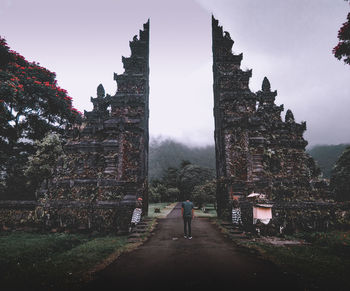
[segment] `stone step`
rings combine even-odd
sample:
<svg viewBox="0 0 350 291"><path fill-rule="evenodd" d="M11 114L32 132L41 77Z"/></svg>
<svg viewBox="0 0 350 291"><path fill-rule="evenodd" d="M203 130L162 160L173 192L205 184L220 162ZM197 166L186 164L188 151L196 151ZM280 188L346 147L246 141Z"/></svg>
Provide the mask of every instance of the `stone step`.
<svg viewBox="0 0 350 291"><path fill-rule="evenodd" d="M249 239L247 237L231 237L232 240L242 240Z"/></svg>
<svg viewBox="0 0 350 291"><path fill-rule="evenodd" d="M145 231L143 232L147 231L147 228L146 227L136 227L132 229L135 231Z"/></svg>
<svg viewBox="0 0 350 291"><path fill-rule="evenodd" d="M146 233L146 230L135 230L131 233L141 233L139 234L143 233Z"/></svg>
<svg viewBox="0 0 350 291"><path fill-rule="evenodd" d="M142 220L136 225L148 225L148 223Z"/></svg>
<svg viewBox="0 0 350 291"><path fill-rule="evenodd" d="M128 237L128 239L131 238L140 238L141 236L141 234L139 233L133 233L135 232L131 233Z"/></svg>
<svg viewBox="0 0 350 291"><path fill-rule="evenodd" d="M141 240L138 238L128 238L127 242L128 240L128 243L133 243L138 242Z"/></svg>
<svg viewBox="0 0 350 291"><path fill-rule="evenodd" d="M232 234L243 234L243 231L238 230L234 230L229 232Z"/></svg>

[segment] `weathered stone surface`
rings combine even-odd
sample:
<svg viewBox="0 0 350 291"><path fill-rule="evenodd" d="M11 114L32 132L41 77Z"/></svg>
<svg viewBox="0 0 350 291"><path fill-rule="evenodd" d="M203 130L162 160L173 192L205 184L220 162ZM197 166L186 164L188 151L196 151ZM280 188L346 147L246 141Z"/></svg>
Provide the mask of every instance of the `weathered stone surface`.
<svg viewBox="0 0 350 291"><path fill-rule="evenodd" d="M243 56L232 54L233 41L228 32L224 32L217 20L213 16L212 21L213 55L214 97L215 139L216 155L218 215L222 217L230 216L230 202L234 196L244 199L251 191L265 194L269 200L280 201L313 200L314 188L310 181L317 179L317 171L313 159L304 151L307 144L302 135L306 129L306 122L296 123L292 112L287 110L284 122L281 117L281 113L284 109L282 105L278 106L274 103L278 91L271 91L271 85L268 79L264 77L261 90L255 93L249 89L249 80L252 74L251 70L244 71L239 67ZM322 196L322 189L317 189L318 196Z"/></svg>
<svg viewBox="0 0 350 291"><path fill-rule="evenodd" d="M252 208L254 203L244 201L240 203L242 211L242 219L245 229L255 232L256 228L259 228L262 235L268 235L289 234L297 232L314 231L327 231L337 229L350 229L350 203L346 202L342 203L326 202L309 202L297 201L293 202L287 201L277 201L273 203L272 212L272 220L266 225L262 224L256 225L253 224Z"/></svg>
<svg viewBox="0 0 350 291"><path fill-rule="evenodd" d="M49 200L41 199L40 202L36 201L3 201L0 205L0 224L3 230L13 229L17 229L25 226L29 226L36 230L47 231L54 229L57 231L69 231L74 232L89 231L116 232L119 230L116 223L119 219L129 219L132 217L117 217L121 213L120 209L123 207L122 202L110 201L90 201L54 200Z"/></svg>
<svg viewBox="0 0 350 291"><path fill-rule="evenodd" d="M127 58L122 58L125 70L124 74L113 74L117 84L117 93L113 96L106 94L102 84L98 85L96 97L90 97L94 109L90 112L84 112L85 120L82 126L72 129L71 137L65 146L65 154L58 162L57 168L49 187L39 201L50 214L45 224L49 227L55 227L58 220L61 227L78 225L81 229L85 227L89 229L93 226L98 230L117 229L127 229L137 198L142 197L144 202L143 212L147 214L148 206L148 152L149 132L148 127L149 111L149 20L140 32L139 37L135 36L130 43L131 56ZM70 201L63 210L59 205L60 201ZM78 202L81 207L75 207Z"/></svg>

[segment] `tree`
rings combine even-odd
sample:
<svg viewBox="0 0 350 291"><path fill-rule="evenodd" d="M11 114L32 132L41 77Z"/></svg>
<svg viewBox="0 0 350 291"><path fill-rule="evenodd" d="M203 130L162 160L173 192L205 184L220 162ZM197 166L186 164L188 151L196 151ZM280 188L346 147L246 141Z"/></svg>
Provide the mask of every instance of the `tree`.
<svg viewBox="0 0 350 291"><path fill-rule="evenodd" d="M150 197L150 201L155 203L160 202L167 202L167 188L161 183L156 183L158 184L153 184L149 189Z"/></svg>
<svg viewBox="0 0 350 291"><path fill-rule="evenodd" d="M320 167L325 178L329 179L330 178L332 169L342 153L349 144L341 144L337 145L317 145L306 151L310 154Z"/></svg>
<svg viewBox="0 0 350 291"><path fill-rule="evenodd" d="M338 37L339 41L336 47L333 48L333 53L336 58L340 60L343 59L343 60L346 64L350 65L350 12L347 16L347 20L338 31Z"/></svg>
<svg viewBox="0 0 350 291"><path fill-rule="evenodd" d="M35 146L34 141L43 139L48 132L64 133L67 128L73 123L79 123L81 120L81 113L72 106L72 98L68 95L67 91L61 88L57 85L56 74L42 67L37 63L33 62L29 62L22 56L9 48L5 40L0 37L0 174L1 184L5 184L5 191L10 198L16 199L26 192L23 170L29 155L35 153Z"/></svg>
<svg viewBox="0 0 350 291"><path fill-rule="evenodd" d="M185 196L190 196L195 186L204 184L205 182L214 178L214 170L196 165L190 164L185 165L183 162L184 167L179 170L178 179L178 187L180 191L180 196L181 200L188 198L190 198Z"/></svg>
<svg viewBox="0 0 350 291"><path fill-rule="evenodd" d="M205 204L210 203L214 203L215 206L216 202L216 180L214 179L210 181L208 181L204 184L195 186L192 193L192 198L194 203L200 208Z"/></svg>
<svg viewBox="0 0 350 291"><path fill-rule="evenodd" d="M57 159L62 156L63 152L62 142L59 135L54 133L50 133L41 141L36 141L36 153L28 158L28 162L25 168L24 174L28 179L27 183L29 187L32 191L36 190L44 180L48 181L52 177Z"/></svg>
<svg viewBox="0 0 350 291"><path fill-rule="evenodd" d="M178 188L168 188L166 192L166 202L174 202L179 200L179 198L180 192Z"/></svg>
<svg viewBox="0 0 350 291"><path fill-rule="evenodd" d="M204 167L215 169L216 162L215 161L215 146L211 145L203 147L195 147L189 146L179 142L169 139L163 140L160 138L153 138L150 140L149 151L149 180L160 179L167 174L163 174L165 173L169 167L174 168L181 168L181 160L187 160L194 164Z"/></svg>
<svg viewBox="0 0 350 291"><path fill-rule="evenodd" d="M178 169L173 167L169 167L165 172L162 178L162 182L167 188L172 187L176 188L177 187L177 183Z"/></svg>
<svg viewBox="0 0 350 291"><path fill-rule="evenodd" d="M148 191L149 193L149 202L154 203L159 203L161 199L161 197L159 193L157 192L157 188L153 186L150 186Z"/></svg>
<svg viewBox="0 0 350 291"><path fill-rule="evenodd" d="M330 183L331 188L334 192L336 201L350 201L350 145L344 151L336 163L335 167L333 168Z"/></svg>

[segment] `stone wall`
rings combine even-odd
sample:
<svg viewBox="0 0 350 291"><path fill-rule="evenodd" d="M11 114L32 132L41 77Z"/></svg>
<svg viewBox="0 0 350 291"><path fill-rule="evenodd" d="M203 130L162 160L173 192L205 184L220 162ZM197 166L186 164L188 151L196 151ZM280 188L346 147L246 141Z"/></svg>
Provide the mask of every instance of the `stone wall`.
<svg viewBox="0 0 350 291"><path fill-rule="evenodd" d="M134 208L126 203L120 202L97 201L93 202L69 201L65 200L55 201L42 201L41 202L33 201L0 201L0 225L2 230L22 230L49 231L56 231L60 232L64 231L73 232L91 232L96 231L106 233L115 233L124 232L127 228L131 219L131 212Z"/></svg>
<svg viewBox="0 0 350 291"><path fill-rule="evenodd" d="M242 227L246 230L255 232L258 227L261 234L264 235L290 234L298 232L327 231L338 229L350 229L350 202L339 203L323 202L277 202L273 203L272 212L272 218L268 224L266 225L262 223L253 224L253 207L254 203L250 202L242 202L240 203L242 214Z"/></svg>
<svg viewBox="0 0 350 291"><path fill-rule="evenodd" d="M305 150L307 142L302 136L307 127L305 122L297 123L291 110L287 110L283 121L280 113L284 110L283 105L275 105L277 91L272 91L269 80L265 77L260 91L253 93L249 87L249 81L252 75L252 70L241 70L242 54L233 54L232 49L234 42L228 32L224 31L217 21L213 16L212 21L214 111L217 184L217 193L218 213L220 217L226 217L231 199L243 199L252 192L263 193L271 200L304 201L313 200L312 195L314 190L310 181L317 179L318 172L315 163ZM318 197L322 191L317 189ZM324 189L324 195L328 192Z"/></svg>

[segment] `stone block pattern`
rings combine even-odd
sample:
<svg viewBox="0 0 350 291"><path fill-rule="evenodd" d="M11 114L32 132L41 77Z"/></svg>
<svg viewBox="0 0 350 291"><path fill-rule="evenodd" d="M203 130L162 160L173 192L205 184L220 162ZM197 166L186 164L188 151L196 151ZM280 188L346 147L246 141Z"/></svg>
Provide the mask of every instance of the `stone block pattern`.
<svg viewBox="0 0 350 291"><path fill-rule="evenodd" d="M147 214L148 204L148 171L149 115L149 20L140 32L130 43L131 57L122 57L124 68L124 74L114 74L114 79L117 84L117 93L113 96L106 94L102 84L97 87L97 97L90 97L93 104L93 110L89 112L84 111L85 121L82 126L71 129L71 136L65 146L65 155L59 160L56 171L48 189L41 197L47 201L76 201L90 205L94 202L108 201L113 204L115 208L100 210L94 210L94 217L90 217L88 208L56 209L50 207L51 217L64 217L65 224L102 225L99 223L95 224L92 220L104 219L105 228L126 229L131 217L133 209L138 198L143 198L143 211ZM95 215L98 211L101 215Z"/></svg>
<svg viewBox="0 0 350 291"><path fill-rule="evenodd" d="M254 204L246 201L240 203L242 212L242 220L245 229L254 232L259 228L261 235L268 235L291 234L299 232L310 232L317 231L321 232L335 230L349 230L350 222L350 203L348 202L339 203L329 202L318 202L314 201L310 202L306 201L296 201L292 202L288 201L276 201L273 206L272 211L272 220L266 225L261 223L253 224L253 213L252 209Z"/></svg>
<svg viewBox="0 0 350 291"><path fill-rule="evenodd" d="M63 232L91 232L95 231L105 233L115 233L125 230L119 226L127 225L130 219L126 214L129 206L127 203L112 201L81 201L40 199L40 201L0 201L0 222L1 230L16 230L39 231L48 232L46 231Z"/></svg>
<svg viewBox="0 0 350 291"><path fill-rule="evenodd" d="M305 151L307 142L302 136L307 127L305 122L299 123L295 122L292 110L287 110L284 122L281 117L281 113L284 109L282 105L278 106L274 103L278 91L272 91L269 80L265 77L262 83L262 89L254 93L249 88L249 80L252 75L252 70L241 70L242 53L237 55L232 52L233 41L228 32L224 31L217 21L213 16L212 21L212 34L214 93L214 106L216 159L218 212L219 216L224 216L230 213L230 202L234 196L244 199L249 193L256 192L265 194L269 200L312 200L315 193L320 196L320 189L313 189L311 181L317 178L317 169L313 160Z"/></svg>

